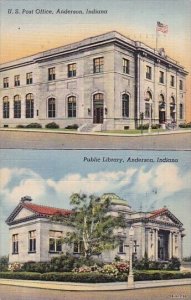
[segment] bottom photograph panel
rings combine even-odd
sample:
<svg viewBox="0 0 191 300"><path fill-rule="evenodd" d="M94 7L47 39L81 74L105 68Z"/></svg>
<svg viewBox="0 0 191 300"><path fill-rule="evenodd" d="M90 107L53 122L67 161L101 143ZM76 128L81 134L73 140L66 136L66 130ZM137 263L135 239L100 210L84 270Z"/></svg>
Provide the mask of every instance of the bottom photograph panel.
<svg viewBox="0 0 191 300"><path fill-rule="evenodd" d="M142 281L150 282L152 287L153 280L165 280L187 278L191 278L191 221L190 217L191 205L190 197L191 193L191 171L187 168L190 163L190 152L184 151L122 151L118 150L104 151L85 151L69 150L61 151L1 150L1 164L0 183L1 187L0 234L0 277L12 279L39 280L51 282L79 282L78 290L92 289L88 286L80 286L81 283L104 283L104 290L134 288ZM118 283L118 288L114 288L115 284L109 287L105 286L112 282ZM103 289L102 285L96 288L94 284L94 289ZM126 286L120 284L126 282Z"/></svg>

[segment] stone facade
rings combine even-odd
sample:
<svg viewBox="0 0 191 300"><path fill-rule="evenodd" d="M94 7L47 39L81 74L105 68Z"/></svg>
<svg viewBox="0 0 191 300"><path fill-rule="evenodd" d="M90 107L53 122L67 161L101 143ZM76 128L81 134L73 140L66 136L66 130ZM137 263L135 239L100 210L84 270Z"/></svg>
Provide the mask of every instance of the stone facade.
<svg viewBox="0 0 191 300"><path fill-rule="evenodd" d="M119 245L116 249L102 252L99 258L105 262L112 262L117 255L124 260L129 260L129 249L130 241L129 230L132 225L134 229L134 235L132 239L133 255L138 259L144 258L146 252L149 259L153 261L167 261L173 257L182 258L182 245L184 234L184 230L183 225L166 207L152 212L136 212L128 205L126 201L114 194L105 194L101 197L111 198L111 207L110 214L116 216L119 212L124 214L126 221L126 228L114 231L119 238ZM60 242L66 233L74 229L58 222L50 220L50 216L60 214L67 216L71 211L33 204L30 203L28 197L24 197L6 221L9 226L10 234L9 263L18 262L22 263L29 261L43 262L50 261L52 257L60 255L62 253L70 252L74 255L80 255L78 246L74 245L72 247Z"/></svg>
<svg viewBox="0 0 191 300"><path fill-rule="evenodd" d="M185 121L185 95L186 91L185 80L187 73L181 65L167 56L163 50L157 51L140 42L130 40L117 32L113 31L102 35L89 38L73 44L42 52L37 54L0 65L1 87L0 102L0 127L12 127L37 122L43 126L53 121L63 128L69 125L76 124L82 128L113 129L123 129L134 128L140 125L141 112L143 115L143 123L151 122L155 124L169 122L181 123Z"/></svg>

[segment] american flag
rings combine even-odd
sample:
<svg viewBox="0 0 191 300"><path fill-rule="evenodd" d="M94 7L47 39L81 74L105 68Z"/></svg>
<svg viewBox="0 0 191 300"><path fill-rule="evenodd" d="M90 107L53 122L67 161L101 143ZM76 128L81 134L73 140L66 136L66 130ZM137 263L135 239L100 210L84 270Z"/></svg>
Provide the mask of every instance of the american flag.
<svg viewBox="0 0 191 300"><path fill-rule="evenodd" d="M157 31L162 31L160 32L167 33L168 31L168 25L166 25L158 21L157 24Z"/></svg>

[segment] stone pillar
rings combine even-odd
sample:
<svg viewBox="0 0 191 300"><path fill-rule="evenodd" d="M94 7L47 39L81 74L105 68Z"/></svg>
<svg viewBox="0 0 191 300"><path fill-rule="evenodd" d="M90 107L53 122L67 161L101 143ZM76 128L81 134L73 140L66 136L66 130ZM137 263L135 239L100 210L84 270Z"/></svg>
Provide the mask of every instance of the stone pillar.
<svg viewBox="0 0 191 300"><path fill-rule="evenodd" d="M172 257L172 233L170 230L169 237L168 245L169 247L168 251L169 253L169 259L173 258Z"/></svg>
<svg viewBox="0 0 191 300"><path fill-rule="evenodd" d="M158 261L158 229L156 229L155 232L155 261Z"/></svg>
<svg viewBox="0 0 191 300"><path fill-rule="evenodd" d="M181 242L180 255L180 260L182 260L183 254L183 235L180 234Z"/></svg>

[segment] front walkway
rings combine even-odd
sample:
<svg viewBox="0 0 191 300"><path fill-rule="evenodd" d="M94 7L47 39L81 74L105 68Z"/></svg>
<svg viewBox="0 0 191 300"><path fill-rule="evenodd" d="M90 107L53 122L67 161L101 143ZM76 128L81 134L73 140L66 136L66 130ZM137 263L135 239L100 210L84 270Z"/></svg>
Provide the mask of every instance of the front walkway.
<svg viewBox="0 0 191 300"><path fill-rule="evenodd" d="M147 288L162 287L172 286L185 285L191 285L191 281L190 277L189 279L184 279L164 280L142 281L136 281L134 287L128 287L127 283L125 282L100 283L81 283L63 282L41 281L24 280L10 279L0 279L0 285L9 285L26 287L37 288L56 290L77 291L109 291L114 290L112 291L122 290Z"/></svg>

